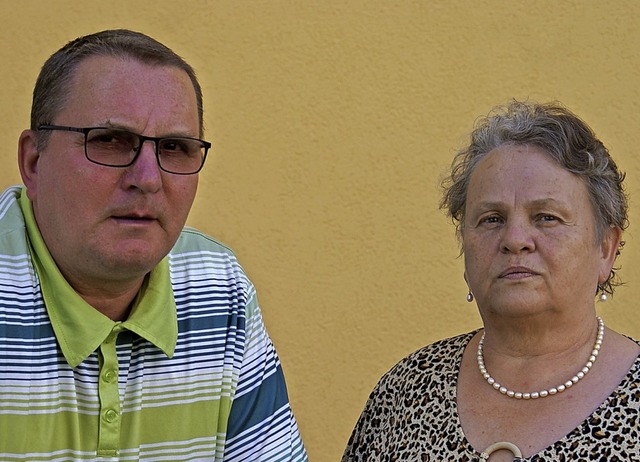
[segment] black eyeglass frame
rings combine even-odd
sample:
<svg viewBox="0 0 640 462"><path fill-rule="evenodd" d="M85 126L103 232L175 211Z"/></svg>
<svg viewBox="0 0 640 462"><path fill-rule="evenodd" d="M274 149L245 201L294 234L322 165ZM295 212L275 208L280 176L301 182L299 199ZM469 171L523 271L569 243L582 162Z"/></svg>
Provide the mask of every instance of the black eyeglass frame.
<svg viewBox="0 0 640 462"><path fill-rule="evenodd" d="M134 164L138 157L142 149L144 141L151 141L154 143L156 159L158 165L161 170L171 174L182 175L190 175L198 173L203 167L209 150L212 146L210 142L196 138L180 136L162 137L152 137L139 134L123 129L112 127L77 127L43 124L38 127L36 131L65 131L82 133L84 136L84 149L85 157L91 162L100 165L115 168L125 168ZM87 149L87 136L90 131L95 130L108 130L111 129L129 133L139 138L139 144L135 153L131 161L124 165L116 165L99 162L89 157ZM196 171L186 173L182 172L176 172L165 169L160 162L159 147L160 142L168 139L185 139L197 141L203 144L204 152L200 166Z"/></svg>

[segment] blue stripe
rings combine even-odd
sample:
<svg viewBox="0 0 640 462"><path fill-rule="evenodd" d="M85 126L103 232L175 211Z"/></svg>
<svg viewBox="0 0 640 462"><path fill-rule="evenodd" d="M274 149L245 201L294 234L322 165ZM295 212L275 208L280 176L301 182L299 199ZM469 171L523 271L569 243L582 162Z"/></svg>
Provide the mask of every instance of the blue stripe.
<svg viewBox="0 0 640 462"><path fill-rule="evenodd" d="M260 387L256 389L252 392L236 398L233 402L229 419L229 424L227 434L227 439L231 439L248 428L252 427L268 419L273 415L276 410L288 403L287 392L283 374L281 368L278 368L275 374L265 378Z"/></svg>

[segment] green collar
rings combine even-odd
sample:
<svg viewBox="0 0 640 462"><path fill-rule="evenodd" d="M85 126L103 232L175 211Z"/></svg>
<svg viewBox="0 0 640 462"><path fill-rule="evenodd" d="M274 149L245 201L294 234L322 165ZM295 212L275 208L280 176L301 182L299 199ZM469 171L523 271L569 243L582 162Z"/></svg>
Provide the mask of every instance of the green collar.
<svg viewBox="0 0 640 462"><path fill-rule="evenodd" d="M173 355L177 339L177 312L170 279L168 261L166 257L153 269L146 279L135 300L128 319L122 323L113 321L95 309L81 298L63 277L50 254L42 238L35 220L31 203L23 188L20 204L25 221L32 258L39 280L46 308L59 344L67 362L73 368L77 366L102 344L112 331L127 329L146 339L160 349L169 357Z"/></svg>

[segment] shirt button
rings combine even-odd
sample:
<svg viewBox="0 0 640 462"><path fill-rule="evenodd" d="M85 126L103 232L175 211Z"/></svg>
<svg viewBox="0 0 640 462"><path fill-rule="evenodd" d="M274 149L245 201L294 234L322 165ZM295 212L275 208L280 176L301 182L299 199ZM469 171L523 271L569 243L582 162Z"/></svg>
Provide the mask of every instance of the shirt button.
<svg viewBox="0 0 640 462"><path fill-rule="evenodd" d="M117 375L115 371L112 369L108 370L103 374L103 379L107 382L113 382Z"/></svg>
<svg viewBox="0 0 640 462"><path fill-rule="evenodd" d="M117 411L113 410L114 409L110 409L105 412L104 417L107 422L110 423L114 422L117 419L118 415Z"/></svg>

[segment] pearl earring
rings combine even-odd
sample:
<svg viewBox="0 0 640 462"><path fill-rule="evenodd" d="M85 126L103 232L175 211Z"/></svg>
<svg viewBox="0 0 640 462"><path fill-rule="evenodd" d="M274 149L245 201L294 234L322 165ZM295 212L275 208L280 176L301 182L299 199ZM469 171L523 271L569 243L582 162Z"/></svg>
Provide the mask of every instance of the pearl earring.
<svg viewBox="0 0 640 462"><path fill-rule="evenodd" d="M597 290L600 291L599 300L601 302L606 302L608 298L607 294L603 287L599 284L598 283Z"/></svg>
<svg viewBox="0 0 640 462"><path fill-rule="evenodd" d="M470 290L466 297L467 302L471 303L474 299L474 297Z"/></svg>

